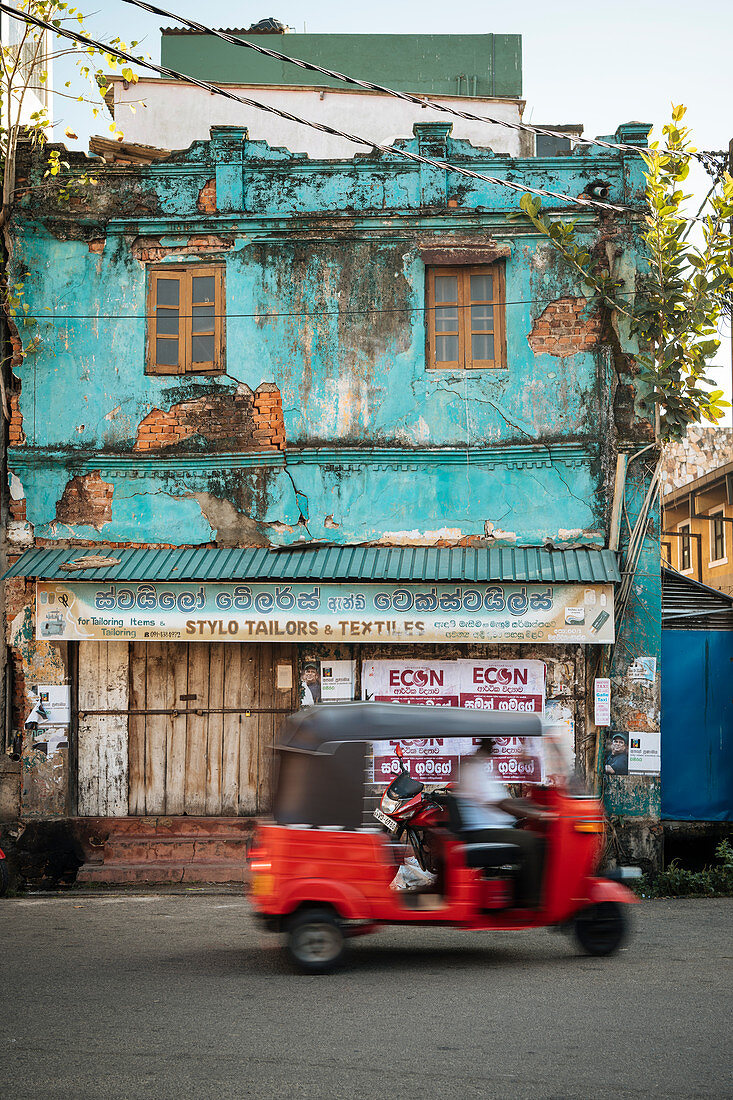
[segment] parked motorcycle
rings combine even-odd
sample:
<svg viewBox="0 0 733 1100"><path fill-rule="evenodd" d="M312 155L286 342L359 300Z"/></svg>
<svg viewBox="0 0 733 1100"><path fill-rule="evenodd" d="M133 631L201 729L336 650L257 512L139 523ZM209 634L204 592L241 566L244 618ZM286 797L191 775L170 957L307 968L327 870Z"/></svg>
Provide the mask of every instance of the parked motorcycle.
<svg viewBox="0 0 733 1100"><path fill-rule="evenodd" d="M449 794L444 789L425 794L424 784L417 780L412 779L405 763L402 748L398 745L394 751L400 767L400 773L389 783L382 796L379 808L373 811L374 816L398 841L405 835L422 870L432 873L436 872L435 862L429 838L429 830L446 821L446 809L440 798Z"/></svg>

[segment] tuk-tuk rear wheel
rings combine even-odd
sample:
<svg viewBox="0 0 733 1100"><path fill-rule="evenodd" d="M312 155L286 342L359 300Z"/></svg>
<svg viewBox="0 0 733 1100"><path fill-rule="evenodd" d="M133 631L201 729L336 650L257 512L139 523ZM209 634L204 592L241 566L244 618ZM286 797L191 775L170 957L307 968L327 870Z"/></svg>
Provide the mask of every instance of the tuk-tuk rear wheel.
<svg viewBox="0 0 733 1100"><path fill-rule="evenodd" d="M331 910L318 908L310 908L298 911L289 921L286 928L286 951L292 963L300 970L307 973L325 973L335 968L342 960L345 953L346 943L342 927L337 917Z"/></svg>
<svg viewBox="0 0 733 1100"><path fill-rule="evenodd" d="M581 947L589 954L596 956L606 956L615 952L622 944L627 934L628 924L625 907L614 901L607 901L592 905L580 911L575 917L574 926L575 935Z"/></svg>

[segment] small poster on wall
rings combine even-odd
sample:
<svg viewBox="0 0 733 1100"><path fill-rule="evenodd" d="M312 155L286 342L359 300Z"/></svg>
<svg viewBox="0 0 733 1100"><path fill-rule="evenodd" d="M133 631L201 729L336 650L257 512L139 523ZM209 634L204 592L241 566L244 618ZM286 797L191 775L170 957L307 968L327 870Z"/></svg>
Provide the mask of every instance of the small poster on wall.
<svg viewBox="0 0 733 1100"><path fill-rule="evenodd" d="M608 776L626 776L629 771L629 758L628 754L629 740L629 734L623 731L612 731L607 737L604 761L604 774Z"/></svg>
<svg viewBox="0 0 733 1100"><path fill-rule="evenodd" d="M355 679L355 660L330 660L320 662L321 702L327 702L348 701L354 699Z"/></svg>
<svg viewBox="0 0 733 1100"><path fill-rule="evenodd" d="M629 773L642 774L659 774L661 770L661 736L659 732L637 731L629 731L628 769Z"/></svg>
<svg viewBox="0 0 733 1100"><path fill-rule="evenodd" d="M611 703L611 682L609 678L596 678L594 681L594 722L596 726L609 726L611 721L610 717Z"/></svg>
<svg viewBox="0 0 733 1100"><path fill-rule="evenodd" d="M325 660L307 659L301 668L301 705L306 706L329 702L347 701L354 699L355 681L355 660Z"/></svg>
<svg viewBox="0 0 733 1100"><path fill-rule="evenodd" d="M54 684L48 685L38 684L38 699L47 716L45 719L39 718L38 725L68 725L70 721L70 686L66 684Z"/></svg>

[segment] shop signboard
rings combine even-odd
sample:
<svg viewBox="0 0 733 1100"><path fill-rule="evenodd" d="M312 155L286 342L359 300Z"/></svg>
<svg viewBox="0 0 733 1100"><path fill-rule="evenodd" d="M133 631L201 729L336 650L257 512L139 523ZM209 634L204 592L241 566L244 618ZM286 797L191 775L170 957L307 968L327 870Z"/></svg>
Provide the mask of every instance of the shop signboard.
<svg viewBox="0 0 733 1100"><path fill-rule="evenodd" d="M460 707L490 711L545 714L545 665L543 661L483 659L450 661L386 660L365 661L362 666L362 696L365 700L439 707ZM431 738L401 741L405 762L412 777L427 783L455 783L459 781L461 758L473 753L479 743L473 739ZM540 783L543 779L541 740L534 738L501 737L497 739L494 755L487 764L488 772L505 782ZM393 752L397 741L374 743L373 777L375 784L385 782L400 769Z"/></svg>
<svg viewBox="0 0 733 1100"><path fill-rule="evenodd" d="M520 642L609 644L614 641L612 585L494 584L370 584L268 583L234 584L131 582L38 582L36 638L47 640L94 640L276 642L452 643L485 642L516 644Z"/></svg>

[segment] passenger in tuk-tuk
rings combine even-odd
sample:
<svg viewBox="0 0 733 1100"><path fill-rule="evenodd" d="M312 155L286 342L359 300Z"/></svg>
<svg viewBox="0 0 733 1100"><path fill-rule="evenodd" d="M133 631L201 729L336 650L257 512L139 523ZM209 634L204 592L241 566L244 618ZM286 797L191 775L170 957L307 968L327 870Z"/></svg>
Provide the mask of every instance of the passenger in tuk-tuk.
<svg viewBox="0 0 733 1100"><path fill-rule="evenodd" d="M516 827L516 819L549 820L551 816L526 800L511 798L508 788L500 781L490 775L486 765L494 750L494 739L484 737L474 755L462 761L460 782L456 792L461 833L468 843L500 843L517 846L520 857L516 902L517 906L536 907L539 903L539 896L543 855L543 839L534 834Z"/></svg>

